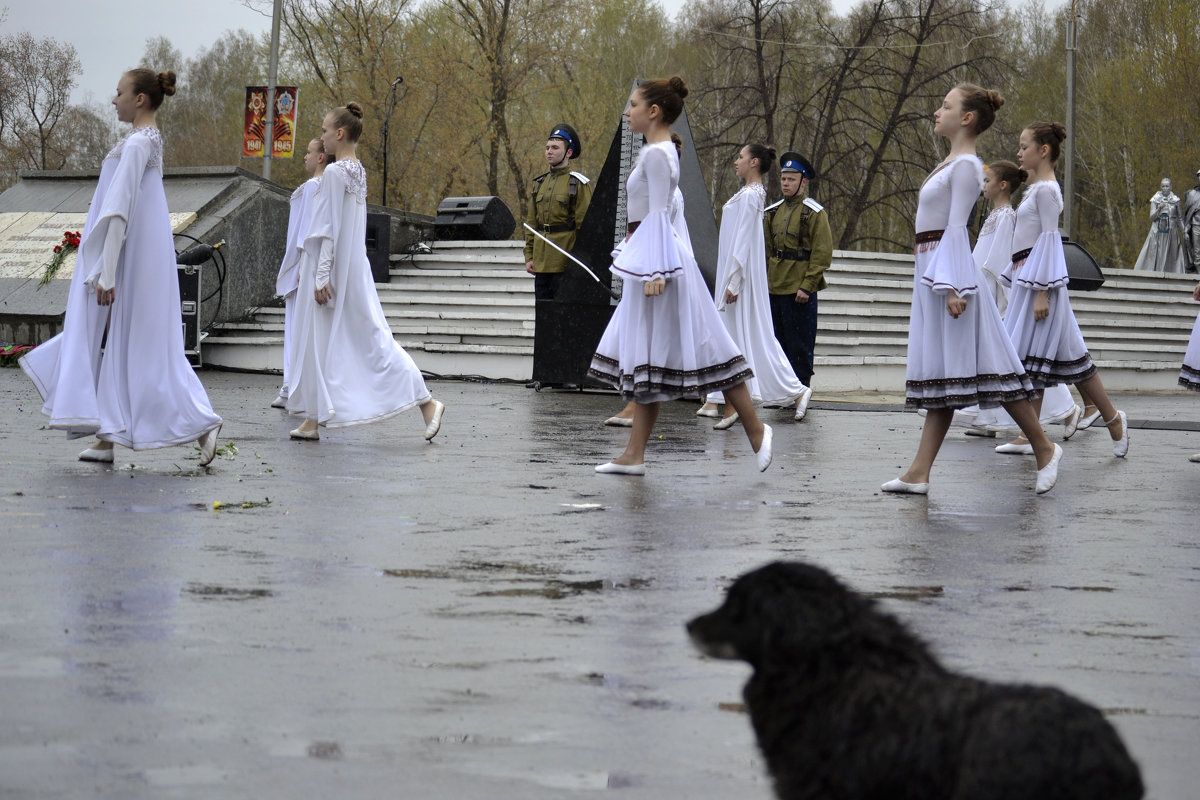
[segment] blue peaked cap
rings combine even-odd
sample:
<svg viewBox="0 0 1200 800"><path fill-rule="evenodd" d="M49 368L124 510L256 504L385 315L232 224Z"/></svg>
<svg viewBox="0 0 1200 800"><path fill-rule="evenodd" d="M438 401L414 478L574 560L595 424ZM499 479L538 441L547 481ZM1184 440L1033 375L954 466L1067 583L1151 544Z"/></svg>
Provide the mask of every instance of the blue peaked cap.
<svg viewBox="0 0 1200 800"><path fill-rule="evenodd" d="M793 151L787 151L780 158L780 169L781 173L790 172L798 172L802 174L807 178L811 180L815 177L815 169L809 160L797 152Z"/></svg>

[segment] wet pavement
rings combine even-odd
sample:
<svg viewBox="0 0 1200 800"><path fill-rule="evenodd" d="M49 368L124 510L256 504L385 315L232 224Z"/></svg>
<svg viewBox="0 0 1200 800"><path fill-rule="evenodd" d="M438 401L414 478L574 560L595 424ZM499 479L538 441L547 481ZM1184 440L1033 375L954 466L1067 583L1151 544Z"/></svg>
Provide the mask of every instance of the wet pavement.
<svg viewBox="0 0 1200 800"><path fill-rule="evenodd" d="M776 463L760 475L741 429L716 433L682 401L664 408L643 479L595 475L591 466L620 452L627 432L598 425L620 405L613 397L454 382L430 383L448 408L441 436L426 445L416 410L386 423L329 432L318 445L287 440L295 421L267 408L278 379L261 375L201 372L230 444L206 470L191 447L119 454L115 467L77 462L83 444L43 429L35 389L18 369L2 369L0 387L6 418L0 429L0 797L175 798L391 797L521 799L598 797L768 800L772 795L746 716L735 709L748 667L701 658L687 642L682 623L718 603L730 579L777 557L812 560L875 597L924 636L951 667L993 679L1056 684L1104 709L1141 765L1151 798L1187 800L1200 784L1200 630L1200 539L1197 517L1200 396L1185 394L1120 396L1134 428L1129 459L1115 460L1103 429L1081 432L1068 445L1055 491L1034 496L1032 458L993 455L993 442L952 435L941 453L929 498L883 495L877 485L901 472L916 446L921 419L890 407L891 398L819 398L801 425L774 410Z"/></svg>

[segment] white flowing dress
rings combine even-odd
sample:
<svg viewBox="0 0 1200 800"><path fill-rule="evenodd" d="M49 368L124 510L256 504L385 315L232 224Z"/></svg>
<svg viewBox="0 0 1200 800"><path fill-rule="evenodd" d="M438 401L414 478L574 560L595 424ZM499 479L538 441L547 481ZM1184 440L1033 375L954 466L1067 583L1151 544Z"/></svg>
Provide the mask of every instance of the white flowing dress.
<svg viewBox="0 0 1200 800"><path fill-rule="evenodd" d="M972 253L976 264L994 297L1002 318L1005 314L1008 301L1008 286L1001 278L1011 264L1016 213L1009 205L992 209L982 228ZM1040 415L1040 423L1045 424L1063 421L1076 406L1069 389L1064 383L1045 389ZM1019 426L1001 406L981 412L976 408L972 409L979 413L968 424L996 431L1019 430ZM971 409L963 409L962 418L956 413L955 422L962 424L970 415Z"/></svg>
<svg viewBox="0 0 1200 800"><path fill-rule="evenodd" d="M62 332L27 354L20 362L44 400L42 411L50 418L49 427L66 431L69 439L92 435L138 451L193 442L221 424L184 352L180 294L172 230L163 183L163 141L157 128L144 127L133 130L107 154L90 207L70 288ZM106 265L104 255L109 228L124 224L125 234L118 258ZM110 306L98 306L95 295L97 281L102 286L112 278L116 298Z"/></svg>
<svg viewBox="0 0 1200 800"><path fill-rule="evenodd" d="M1018 208L1013 240L1014 253L1030 250L1023 262L1014 262L1004 276L1012 285L1005 326L1031 380L1038 389L1057 384L1074 384L1090 378L1096 371L1069 302L1066 263L1058 222L1063 206L1061 191L1056 180L1034 182L1030 185ZM1034 305L1037 292L1047 290L1050 307L1049 315L1041 321L1034 320Z"/></svg>
<svg viewBox="0 0 1200 800"><path fill-rule="evenodd" d="M287 410L329 427L347 426L384 420L432 399L418 367L394 339L379 300L366 251L366 173L359 160L343 160L327 166L314 197L310 228L305 240L296 305L296 348ZM316 304L314 290L329 286L334 296L325 305Z"/></svg>
<svg viewBox="0 0 1200 800"><path fill-rule="evenodd" d="M745 383L754 400L777 405L792 405L806 388L795 374L782 348L774 335L767 283L763 215L766 193L761 184L750 184L743 187L725 203L721 217L715 297L716 307L728 333L745 357L755 375ZM723 394L715 391L706 398L708 402L725 403ZM736 302L727 304L724 297L727 290L738 297Z"/></svg>
<svg viewBox="0 0 1200 800"><path fill-rule="evenodd" d="M295 303L304 244L311 223L312 200L320 184L320 177L312 177L295 189L290 199L289 218L285 252L276 281L276 295L284 298L285 308L284 351L283 381L278 395L286 399L289 394L291 371L295 348Z"/></svg>
<svg viewBox="0 0 1200 800"><path fill-rule="evenodd" d="M1005 402L1031 398L1033 389L1004 330L999 312L973 261L966 223L983 185L982 162L974 155L961 155L934 169L920 189L915 223L918 234L940 231L940 240L921 243L916 248L915 270L906 375L906 406L911 408L944 409L977 405L986 410ZM947 312L946 295L951 289L968 300L966 309L956 320Z"/></svg>
<svg viewBox="0 0 1200 800"><path fill-rule="evenodd" d="M670 221L670 209L679 178L679 162L674 146L670 141L642 146L638 161L627 181L628 220L640 224L615 255L611 271L624 279L623 295L598 345L587 374L616 387L626 400L648 403L695 396L739 385L754 375L747 362L724 328L689 245L684 243ZM642 284L660 277L666 279L662 295L645 297Z"/></svg>
<svg viewBox="0 0 1200 800"><path fill-rule="evenodd" d="M1198 316L1192 331L1179 378L1179 384L1189 390L1200 392L1200 314Z"/></svg>

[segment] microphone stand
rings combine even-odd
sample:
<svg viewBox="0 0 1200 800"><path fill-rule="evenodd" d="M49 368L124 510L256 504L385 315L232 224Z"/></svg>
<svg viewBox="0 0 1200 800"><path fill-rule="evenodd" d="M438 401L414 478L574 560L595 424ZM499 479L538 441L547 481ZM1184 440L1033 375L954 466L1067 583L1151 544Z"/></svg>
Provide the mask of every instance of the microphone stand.
<svg viewBox="0 0 1200 800"><path fill-rule="evenodd" d="M397 88L404 81L401 76L391 83L391 88L389 100L384 116L384 120L381 130L381 138L380 147L375 154L378 162L382 154L382 174L381 205L386 207L387 203L388 167L388 145L390 126L390 118L396 104Z"/></svg>

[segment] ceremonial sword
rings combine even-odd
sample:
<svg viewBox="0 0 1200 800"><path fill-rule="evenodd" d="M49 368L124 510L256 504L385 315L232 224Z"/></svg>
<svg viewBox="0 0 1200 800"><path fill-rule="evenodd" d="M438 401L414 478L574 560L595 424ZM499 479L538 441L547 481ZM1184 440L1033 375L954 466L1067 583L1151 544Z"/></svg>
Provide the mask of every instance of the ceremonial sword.
<svg viewBox="0 0 1200 800"><path fill-rule="evenodd" d="M527 223L523 223L523 226L532 233L583 269L599 284L603 287L604 285L592 269L570 253ZM613 299L619 301L621 296L609 287L604 287Z"/></svg>

